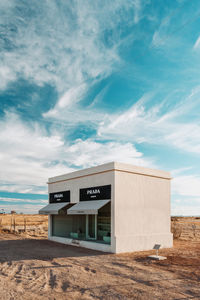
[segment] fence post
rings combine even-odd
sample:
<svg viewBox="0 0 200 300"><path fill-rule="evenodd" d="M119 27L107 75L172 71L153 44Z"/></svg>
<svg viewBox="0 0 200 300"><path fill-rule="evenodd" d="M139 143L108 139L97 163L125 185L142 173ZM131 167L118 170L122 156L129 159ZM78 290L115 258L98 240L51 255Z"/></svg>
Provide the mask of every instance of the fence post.
<svg viewBox="0 0 200 300"><path fill-rule="evenodd" d="M12 232L12 216L11 214L10 225L10 232Z"/></svg>
<svg viewBox="0 0 200 300"><path fill-rule="evenodd" d="M26 232L26 217L24 215L24 232Z"/></svg>
<svg viewBox="0 0 200 300"><path fill-rule="evenodd" d="M15 232L15 215L13 218L13 224L14 234Z"/></svg>

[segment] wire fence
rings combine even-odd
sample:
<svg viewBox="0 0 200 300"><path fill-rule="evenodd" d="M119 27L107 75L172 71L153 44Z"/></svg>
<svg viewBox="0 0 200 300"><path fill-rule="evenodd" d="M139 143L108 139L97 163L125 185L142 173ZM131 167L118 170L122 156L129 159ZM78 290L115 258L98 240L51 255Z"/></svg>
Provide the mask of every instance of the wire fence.
<svg viewBox="0 0 200 300"><path fill-rule="evenodd" d="M6 214L4 215L0 215L0 232L5 231L3 232L22 233L29 233L34 235L47 234L48 230L48 216L32 215L20 215L10 214Z"/></svg>

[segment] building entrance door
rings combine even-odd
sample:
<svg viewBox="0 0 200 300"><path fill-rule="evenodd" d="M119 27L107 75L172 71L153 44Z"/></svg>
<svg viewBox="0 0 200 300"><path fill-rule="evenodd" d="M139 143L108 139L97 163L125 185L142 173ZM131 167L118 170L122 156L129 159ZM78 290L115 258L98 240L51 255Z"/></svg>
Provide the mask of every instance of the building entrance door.
<svg viewBox="0 0 200 300"><path fill-rule="evenodd" d="M90 240L96 240L97 238L97 215L86 215L86 238Z"/></svg>

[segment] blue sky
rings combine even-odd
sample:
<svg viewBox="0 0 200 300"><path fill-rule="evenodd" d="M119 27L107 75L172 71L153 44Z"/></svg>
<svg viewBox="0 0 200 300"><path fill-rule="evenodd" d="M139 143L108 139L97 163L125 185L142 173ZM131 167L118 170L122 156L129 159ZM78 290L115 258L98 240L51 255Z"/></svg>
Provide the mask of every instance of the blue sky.
<svg viewBox="0 0 200 300"><path fill-rule="evenodd" d="M0 169L0 209L29 213L37 212L47 201L47 178L111 161L127 162L136 165L170 171L173 177L171 210L173 215L200 215L200 32L200 3L196 0L158 1L154 0L78 1L28 1L1 0L0 5Z"/></svg>

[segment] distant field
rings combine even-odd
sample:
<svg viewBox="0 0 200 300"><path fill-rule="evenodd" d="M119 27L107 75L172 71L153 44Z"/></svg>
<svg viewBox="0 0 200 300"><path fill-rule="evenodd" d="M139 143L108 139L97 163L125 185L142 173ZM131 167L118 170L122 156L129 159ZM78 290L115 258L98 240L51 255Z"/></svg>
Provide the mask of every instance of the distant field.
<svg viewBox="0 0 200 300"><path fill-rule="evenodd" d="M9 232L30 236L45 237L47 237L48 227L48 216L42 215L35 215L9 214L2 215L4 214L0 215L0 231Z"/></svg>
<svg viewBox="0 0 200 300"><path fill-rule="evenodd" d="M48 216L35 214L36 215L30 215L14 214L16 215L7 214L3 215L3 213L0 217L0 231L9 232L24 235L36 237L47 237L48 229ZM189 240L200 241L200 217L171 217L171 231L174 235L174 239L185 240Z"/></svg>
<svg viewBox="0 0 200 300"><path fill-rule="evenodd" d="M188 240L200 241L200 217L172 217L171 220L171 232L173 233L174 239L185 240L187 241Z"/></svg>

